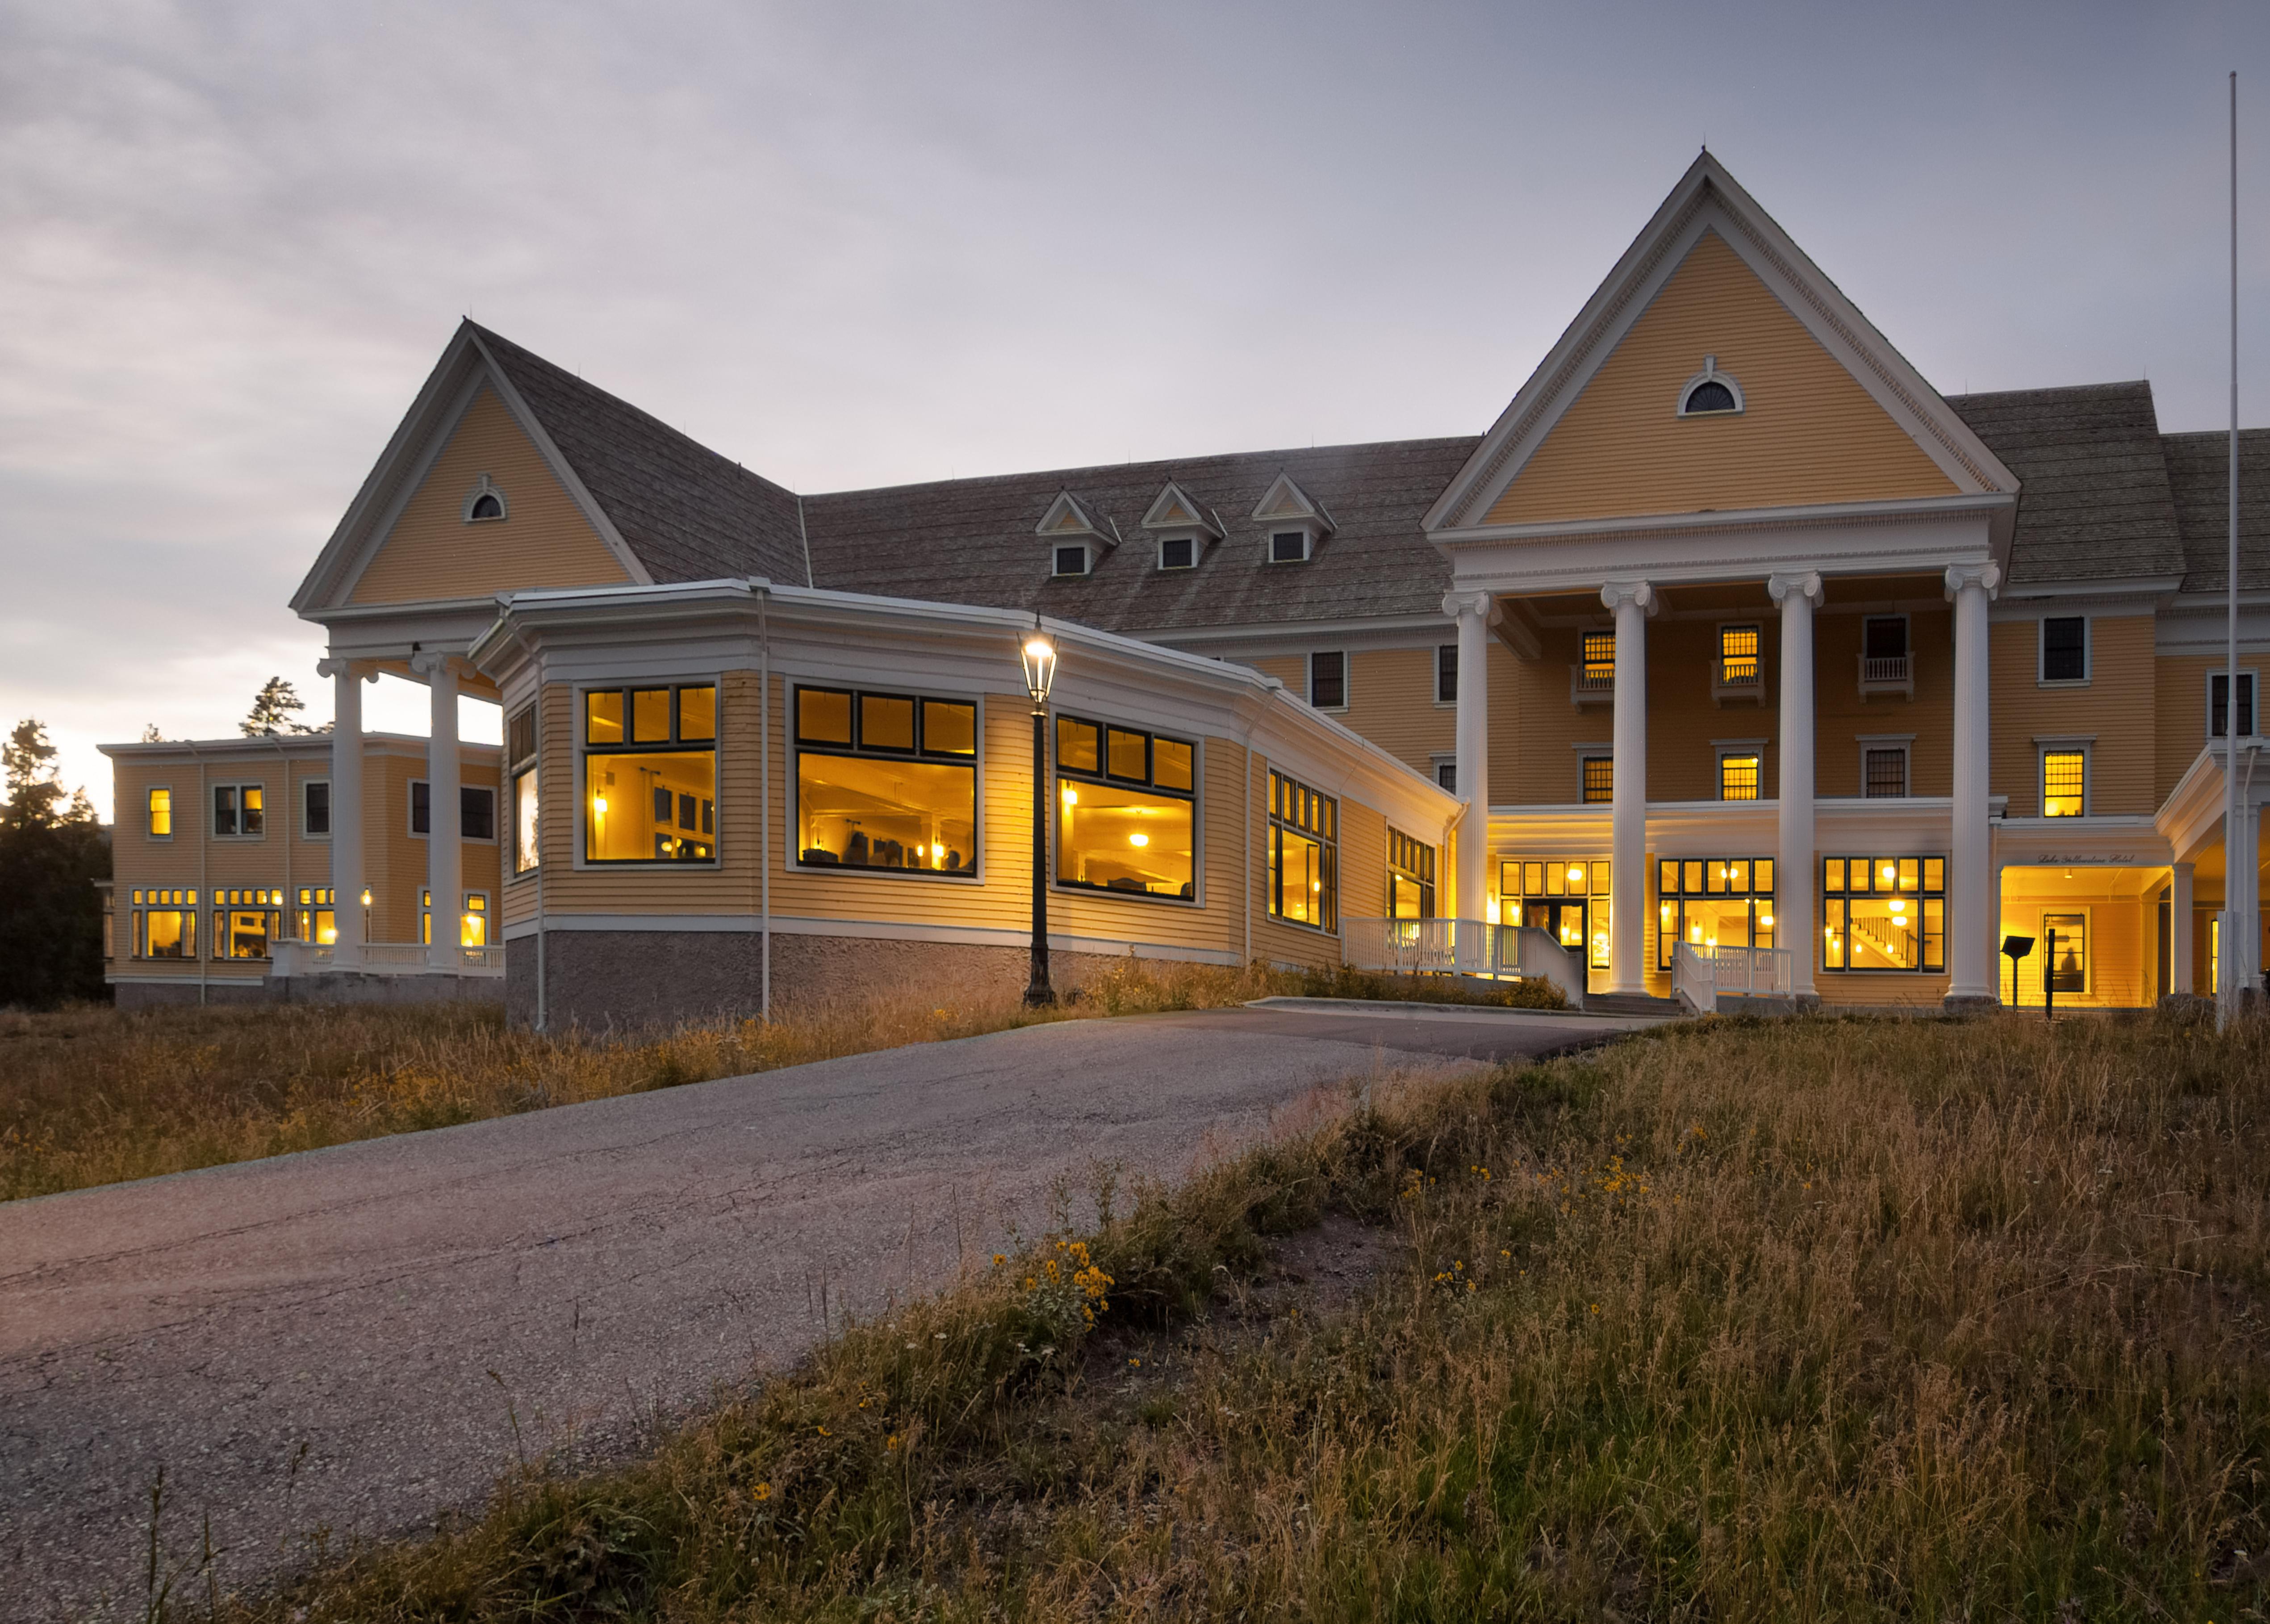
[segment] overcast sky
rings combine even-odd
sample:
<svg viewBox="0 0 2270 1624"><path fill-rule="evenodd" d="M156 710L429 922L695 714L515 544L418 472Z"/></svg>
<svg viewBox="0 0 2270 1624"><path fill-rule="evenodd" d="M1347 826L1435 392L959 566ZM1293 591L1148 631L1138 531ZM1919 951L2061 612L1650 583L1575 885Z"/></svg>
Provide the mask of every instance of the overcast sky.
<svg viewBox="0 0 2270 1624"><path fill-rule="evenodd" d="M41 716L108 814L103 739L226 735L264 677L283 673L328 717L318 634L284 605L464 313L786 484L811 490L1191 453L1480 432L1502 408L1704 142L1939 389L1949 393L2149 376L2166 428L2220 426L2226 403L2226 72L2241 72L2244 352L2270 379L2270 4L1473 5L521 4L235 4L0 0L0 721ZM422 731L422 690L375 702L372 723Z"/></svg>

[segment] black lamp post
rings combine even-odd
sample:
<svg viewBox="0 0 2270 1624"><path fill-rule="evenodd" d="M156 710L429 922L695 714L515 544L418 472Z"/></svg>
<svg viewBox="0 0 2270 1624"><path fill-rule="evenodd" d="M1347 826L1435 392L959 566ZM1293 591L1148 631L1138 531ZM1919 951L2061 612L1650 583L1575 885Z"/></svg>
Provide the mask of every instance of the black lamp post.
<svg viewBox="0 0 2270 1624"><path fill-rule="evenodd" d="M1030 975L1024 1002L1029 1006L1046 1006L1057 1002L1050 977L1046 899L1047 890L1049 782L1046 729L1047 702L1057 665L1057 650L1043 631L1036 613L1035 626L1020 650L1024 679L1033 702L1033 853Z"/></svg>

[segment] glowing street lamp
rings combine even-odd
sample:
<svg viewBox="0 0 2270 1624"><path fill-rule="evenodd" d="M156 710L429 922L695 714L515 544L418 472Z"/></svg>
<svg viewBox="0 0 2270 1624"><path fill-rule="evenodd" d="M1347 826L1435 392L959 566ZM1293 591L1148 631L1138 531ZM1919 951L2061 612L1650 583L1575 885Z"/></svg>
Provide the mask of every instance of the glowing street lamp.
<svg viewBox="0 0 2270 1624"><path fill-rule="evenodd" d="M1024 641L1020 656L1026 686L1033 701L1033 854L1030 975L1024 1000L1028 1006L1046 1006L1056 1002L1050 978L1046 903L1048 846L1048 798L1047 704L1057 664L1057 648L1045 634L1036 613L1034 627Z"/></svg>

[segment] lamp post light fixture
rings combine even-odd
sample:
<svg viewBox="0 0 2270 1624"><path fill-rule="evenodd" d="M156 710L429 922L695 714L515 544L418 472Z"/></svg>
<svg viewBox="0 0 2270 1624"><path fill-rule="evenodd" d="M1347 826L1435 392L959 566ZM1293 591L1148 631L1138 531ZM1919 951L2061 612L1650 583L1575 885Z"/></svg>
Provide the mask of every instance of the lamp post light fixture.
<svg viewBox="0 0 2270 1624"><path fill-rule="evenodd" d="M1024 641L1020 655L1026 686L1033 701L1033 852L1030 974L1024 1002L1029 1006L1047 1006L1057 1002L1050 977L1046 901L1048 848L1048 759L1046 729L1047 703L1057 667L1057 651L1044 632L1036 613L1034 627Z"/></svg>

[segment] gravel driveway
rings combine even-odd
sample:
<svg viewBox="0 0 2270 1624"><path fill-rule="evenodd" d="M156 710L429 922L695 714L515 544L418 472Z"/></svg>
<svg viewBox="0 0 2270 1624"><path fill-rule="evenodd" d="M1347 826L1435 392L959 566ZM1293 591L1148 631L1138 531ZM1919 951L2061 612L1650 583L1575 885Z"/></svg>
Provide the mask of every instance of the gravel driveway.
<svg viewBox="0 0 2270 1624"><path fill-rule="evenodd" d="M299 1559L308 1530L378 1536L417 1530L444 1509L475 1505L518 1450L620 1451L655 1416L683 1413L733 1378L792 1362L835 1318L936 1286L1016 1226L1031 1235L1048 1224L1051 1188L1101 1161L1170 1177L1302 1112L1316 1089L1349 1078L1539 1052L1634 1023L1511 1013L1290 1006L1051 1024L0 1206L0 1619L113 1617L140 1611L151 1483L165 1469L167 1554L186 1561L209 1515L226 1587Z"/></svg>

